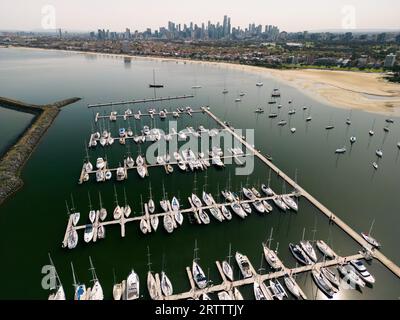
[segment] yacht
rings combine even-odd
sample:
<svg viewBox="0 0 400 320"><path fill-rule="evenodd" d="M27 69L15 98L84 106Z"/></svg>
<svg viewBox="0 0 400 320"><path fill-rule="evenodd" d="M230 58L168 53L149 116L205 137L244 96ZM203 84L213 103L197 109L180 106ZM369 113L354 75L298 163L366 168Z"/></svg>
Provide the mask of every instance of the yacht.
<svg viewBox="0 0 400 320"><path fill-rule="evenodd" d="M357 285L361 287L365 287L365 283L358 275L355 270L351 265L347 264L348 265L341 265L337 268L339 272L345 279L345 281L347 281L355 285Z"/></svg>
<svg viewBox="0 0 400 320"><path fill-rule="evenodd" d="M157 230L159 224L159 220L158 216L151 215L150 217L150 221L151 227L152 227L154 231L158 231Z"/></svg>
<svg viewBox="0 0 400 320"><path fill-rule="evenodd" d="M366 233L362 232L361 234L365 241L366 241L371 245L377 248L380 248L381 246L381 244L374 238L370 235Z"/></svg>
<svg viewBox="0 0 400 320"><path fill-rule="evenodd" d="M241 203L241 205L243 209L247 214L251 214L252 210L250 204L248 203Z"/></svg>
<svg viewBox="0 0 400 320"><path fill-rule="evenodd" d="M192 194L191 198L192 202L197 208L201 208L202 207L202 203L200 199L197 195L193 194Z"/></svg>
<svg viewBox="0 0 400 320"><path fill-rule="evenodd" d="M372 165L375 170L379 169L378 168L378 164L375 162L373 162Z"/></svg>
<svg viewBox="0 0 400 320"><path fill-rule="evenodd" d="M228 220L231 220L232 219L232 215L230 211L227 209L225 205L222 205L221 207L221 211L224 218Z"/></svg>
<svg viewBox="0 0 400 320"><path fill-rule="evenodd" d="M180 207L180 205L178 199L175 197L174 196L171 202L171 207L173 211L179 211Z"/></svg>
<svg viewBox="0 0 400 320"><path fill-rule="evenodd" d="M208 215L204 210L200 209L199 208L198 214L200 219L203 224L208 224L210 223L210 219Z"/></svg>
<svg viewBox="0 0 400 320"><path fill-rule="evenodd" d="M276 206L280 209L284 211L288 210L286 205L280 196L277 196L272 199Z"/></svg>
<svg viewBox="0 0 400 320"><path fill-rule="evenodd" d="M173 287L171 282L164 271L162 271L161 274L161 289L164 296L171 296L173 293Z"/></svg>
<svg viewBox="0 0 400 320"><path fill-rule="evenodd" d="M222 291L217 294L219 300L233 300L231 296L225 291Z"/></svg>
<svg viewBox="0 0 400 320"><path fill-rule="evenodd" d="M261 195L259 191L254 187L253 188L252 186L251 191L255 196L255 197L260 198L261 198Z"/></svg>
<svg viewBox="0 0 400 320"><path fill-rule="evenodd" d="M264 110L263 109L259 107L260 108L258 108L253 112L258 113L261 114L259 113L264 113Z"/></svg>
<svg viewBox="0 0 400 320"><path fill-rule="evenodd" d="M286 120L282 120L278 122L278 125L280 126L284 126L288 123L287 122Z"/></svg>
<svg viewBox="0 0 400 320"><path fill-rule="evenodd" d="M145 167L141 165L137 167L137 171L139 175L141 178L145 178L146 174L147 174L147 170L146 167Z"/></svg>
<svg viewBox="0 0 400 320"><path fill-rule="evenodd" d="M90 291L89 298L89 300L103 300L104 298L103 290L101 285L99 281L95 272L95 267L94 269L93 265L90 255L89 258L91 267L90 269L92 272L92 277L93 277L92 281L94 284Z"/></svg>
<svg viewBox="0 0 400 320"><path fill-rule="evenodd" d="M147 285L149 293L150 296L152 300L157 300L159 299L159 295L157 286L155 278L152 272L150 271L148 271L147 278Z"/></svg>
<svg viewBox="0 0 400 320"><path fill-rule="evenodd" d="M147 222L143 217L140 221L140 230L141 230L143 234L147 234L147 233L149 229L149 227Z"/></svg>
<svg viewBox="0 0 400 320"><path fill-rule="evenodd" d="M154 199L150 199L148 202L148 209L151 214L153 214L155 210L155 204L153 200Z"/></svg>
<svg viewBox="0 0 400 320"><path fill-rule="evenodd" d="M274 196L275 193L274 192L270 187L265 185L266 184L262 184L261 189L268 197Z"/></svg>
<svg viewBox="0 0 400 320"><path fill-rule="evenodd" d="M114 220L117 220L121 219L123 213L123 209L118 205L117 205L114 210L113 214Z"/></svg>
<svg viewBox="0 0 400 320"><path fill-rule="evenodd" d="M128 156L126 160L126 164L128 167L129 168L133 168L135 163L133 158L130 156Z"/></svg>
<svg viewBox="0 0 400 320"><path fill-rule="evenodd" d="M263 82L257 82L256 85L258 87L262 87L264 85Z"/></svg>
<svg viewBox="0 0 400 320"><path fill-rule="evenodd" d="M78 212L76 212L70 215L72 215L72 223L75 227L77 225L80 219L80 213Z"/></svg>
<svg viewBox="0 0 400 320"><path fill-rule="evenodd" d="M104 239L105 237L105 229L104 225L100 225L97 229L97 238L100 239Z"/></svg>
<svg viewBox="0 0 400 320"><path fill-rule="evenodd" d="M180 225L184 224L183 223L184 218L181 212L179 211L175 211L174 214L175 221Z"/></svg>
<svg viewBox="0 0 400 320"><path fill-rule="evenodd" d="M336 258L337 255L336 254L323 240L317 240L316 243L317 248L322 252L322 254L328 258L332 259Z"/></svg>
<svg viewBox="0 0 400 320"><path fill-rule="evenodd" d="M383 151L381 149L377 149L379 150L376 150L376 155L381 158L383 157Z"/></svg>
<svg viewBox="0 0 400 320"><path fill-rule="evenodd" d="M284 195L283 194L282 199L287 206L291 209L295 211L298 211L298 206L296 202L289 196L288 195Z"/></svg>
<svg viewBox="0 0 400 320"><path fill-rule="evenodd" d="M104 169L104 168L106 164L103 158L99 157L101 158L97 158L96 164L96 168L100 170Z"/></svg>
<svg viewBox="0 0 400 320"><path fill-rule="evenodd" d="M347 151L346 147L341 147L343 148L339 148L335 150L335 153L338 154L342 154L346 152Z"/></svg>
<svg viewBox="0 0 400 320"><path fill-rule="evenodd" d="M352 266L353 266L364 281L365 282L370 284L374 284L375 283L375 279L368 271L364 265L360 260L351 260L350 262Z"/></svg>
<svg viewBox="0 0 400 320"><path fill-rule="evenodd" d="M160 204L161 208L165 211L163 212L167 212L169 211L169 207L170 205L169 200L164 200L166 199L162 200L161 199Z"/></svg>
<svg viewBox="0 0 400 320"><path fill-rule="evenodd" d="M306 240L303 240L299 242L301 247L307 254L311 259L314 262L318 261L317 260L317 256L315 251L310 241Z"/></svg>
<svg viewBox="0 0 400 320"><path fill-rule="evenodd" d="M137 166L143 166L144 164L144 158L140 155L139 154L136 160Z"/></svg>
<svg viewBox="0 0 400 320"><path fill-rule="evenodd" d="M254 295L255 295L255 299L259 301L262 300L272 300L272 297L266 297L262 289L261 290L261 286L263 286L264 290L268 292L264 283L263 282L259 283L256 280L253 285Z"/></svg>
<svg viewBox="0 0 400 320"><path fill-rule="evenodd" d="M140 296L140 281L138 276L133 269L132 269L126 281L125 292L126 301L127 300L135 300L139 298Z"/></svg>
<svg viewBox="0 0 400 320"><path fill-rule="evenodd" d="M240 254L242 253L236 252L235 257L236 260L239 267L244 278L250 278L252 275L251 266L247 256Z"/></svg>
<svg viewBox="0 0 400 320"><path fill-rule="evenodd" d="M267 213L273 211L273 207L267 202L269 201L263 200L262 199L262 203L265 208L266 212Z"/></svg>
<svg viewBox="0 0 400 320"><path fill-rule="evenodd" d="M293 278L288 276L285 276L284 279L285 284L287 288L292 294L295 298L299 299L301 298L301 294L299 289Z"/></svg>
<svg viewBox="0 0 400 320"><path fill-rule="evenodd" d="M207 285L207 279L204 272L199 265L194 259L192 265L192 270L193 278L196 284L200 289L204 289Z"/></svg>
<svg viewBox="0 0 400 320"><path fill-rule="evenodd" d="M123 207L123 211L124 213L126 218L128 218L130 215L132 211L130 206L127 204Z"/></svg>
<svg viewBox="0 0 400 320"><path fill-rule="evenodd" d="M71 266L73 277L74 295L74 300L80 301L82 300L86 300L87 298L87 292L85 284L78 284L77 282L75 273L74 268L72 263L71 261Z"/></svg>
<svg viewBox="0 0 400 320"><path fill-rule="evenodd" d="M279 281L276 279L275 281L271 280L269 282L270 287L274 296L275 297L279 300L283 300L284 297L287 297L287 294L285 290Z"/></svg>
<svg viewBox="0 0 400 320"><path fill-rule="evenodd" d="M266 211L265 207L261 201L256 201L252 203L255 209L260 213L265 213L265 209Z"/></svg>
<svg viewBox="0 0 400 320"><path fill-rule="evenodd" d="M334 291L333 291L331 286L328 281L321 273L321 272L315 269L313 270L312 271L312 275L315 282L319 288L327 297L332 298L334 294Z"/></svg>
<svg viewBox="0 0 400 320"><path fill-rule="evenodd" d="M296 131L296 127L295 129L294 127L289 130L293 133L297 132Z"/></svg>
<svg viewBox="0 0 400 320"><path fill-rule="evenodd" d="M326 267L322 268L320 270L323 276L328 280L335 286L338 288L340 284L339 280L336 274L330 269Z"/></svg>
<svg viewBox="0 0 400 320"><path fill-rule="evenodd" d="M228 279L229 281L233 281L233 270L231 266L228 262L224 260L222 263L222 269L225 275Z"/></svg>
<svg viewBox="0 0 400 320"><path fill-rule="evenodd" d="M170 214L165 214L163 218L163 224L165 229L168 233L172 233L174 229L174 226L173 219Z"/></svg>
<svg viewBox="0 0 400 320"><path fill-rule="evenodd" d="M121 137L125 137L126 135L126 129L124 128L120 128L119 131L119 136Z"/></svg>
<svg viewBox="0 0 400 320"><path fill-rule="evenodd" d="M264 256L267 262L273 269L277 270L281 269L283 264L277 255L275 251L269 248L266 243L263 243L262 246L263 246Z"/></svg>
<svg viewBox="0 0 400 320"><path fill-rule="evenodd" d="M96 171L96 181L99 182L104 182L106 178L104 171L100 170Z"/></svg>
<svg viewBox="0 0 400 320"><path fill-rule="evenodd" d="M251 190L243 187L242 190L243 193L246 198L250 200L256 200L257 197L254 194Z"/></svg>
<svg viewBox="0 0 400 320"><path fill-rule="evenodd" d="M301 263L305 265L311 265L312 263L311 259L308 256L299 245L295 245L291 243L289 244L289 248L295 258Z"/></svg>
<svg viewBox="0 0 400 320"><path fill-rule="evenodd" d="M350 136L350 141L353 145L356 141L356 137L354 136L353 136L351 138Z"/></svg>
<svg viewBox="0 0 400 320"><path fill-rule="evenodd" d="M214 205L215 202L211 195L207 193L204 191L203 190L202 197L204 202L207 206L211 206Z"/></svg>
<svg viewBox="0 0 400 320"><path fill-rule="evenodd" d="M93 225L92 224L88 224L85 226L84 235L84 240L87 244L88 243L93 239L93 233L94 233L93 229Z"/></svg>
<svg viewBox="0 0 400 320"><path fill-rule="evenodd" d="M238 202L234 202L230 205L234 213L235 213L240 217L243 219L247 216L246 212L243 209Z"/></svg>
<svg viewBox="0 0 400 320"><path fill-rule="evenodd" d="M79 238L76 229L72 228L69 232L67 239L67 245L68 249L72 249L76 248L78 241Z"/></svg>

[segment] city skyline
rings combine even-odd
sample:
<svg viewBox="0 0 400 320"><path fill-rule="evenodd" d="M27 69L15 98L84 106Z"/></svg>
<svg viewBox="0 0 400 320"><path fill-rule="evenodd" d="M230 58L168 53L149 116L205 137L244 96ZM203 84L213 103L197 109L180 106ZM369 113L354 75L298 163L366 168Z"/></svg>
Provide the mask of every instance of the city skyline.
<svg viewBox="0 0 400 320"><path fill-rule="evenodd" d="M360 0L346 1L342 0L327 4L314 0L305 0L300 3L293 3L287 0L283 0L278 2L254 0L238 4L233 4L226 0L215 2L207 0L195 4L175 0L166 4L158 0L153 0L151 10L147 2L140 0L134 3L124 0L118 0L111 3L105 0L101 0L94 2L81 2L74 0L68 2L37 0L27 2L19 0L3 0L0 6L0 30L47 31L43 27L43 20L54 11L54 29L60 28L73 31L92 31L101 28L117 31L122 31L128 28L133 31L143 31L149 28L153 30L168 26L168 21L172 21L178 24L188 24L192 22L201 26L202 23L222 21L224 15L231 17L232 28L239 26L244 29L251 23L266 25L275 25L286 32L327 30L382 29L400 29L398 14L400 10L400 2L393 0L382 0L379 4ZM142 14L149 9L150 14Z"/></svg>

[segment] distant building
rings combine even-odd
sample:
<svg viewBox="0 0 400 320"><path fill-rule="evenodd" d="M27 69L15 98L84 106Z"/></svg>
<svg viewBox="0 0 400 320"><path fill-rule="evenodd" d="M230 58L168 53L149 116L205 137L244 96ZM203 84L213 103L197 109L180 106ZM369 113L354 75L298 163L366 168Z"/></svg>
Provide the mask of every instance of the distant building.
<svg viewBox="0 0 400 320"><path fill-rule="evenodd" d="M384 62L384 67L387 68L392 68L394 66L396 59L396 55L392 53L388 55L387 55Z"/></svg>

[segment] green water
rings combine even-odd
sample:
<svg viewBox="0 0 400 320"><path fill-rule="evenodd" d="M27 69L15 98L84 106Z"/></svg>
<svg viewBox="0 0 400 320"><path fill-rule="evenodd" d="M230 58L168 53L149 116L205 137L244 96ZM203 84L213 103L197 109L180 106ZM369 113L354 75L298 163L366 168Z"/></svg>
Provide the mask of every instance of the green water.
<svg viewBox="0 0 400 320"><path fill-rule="evenodd" d="M283 214L274 209L272 214L265 216L254 214L244 221L234 216L231 222L221 223L214 221L208 226L191 225L186 219L183 226L169 236L160 225L158 233L144 236L136 224L127 224L125 238L121 239L118 226L107 228L107 239L85 246L80 232L80 242L75 250L70 251L60 248L67 221L65 202L73 194L76 208L83 214L80 223L84 223L89 209L87 192L90 191L93 205L98 205L98 191L102 193L103 203L111 215L114 206L113 183L97 184L93 181L81 186L77 184L94 113L86 104L153 96L153 90L147 87L152 81L152 70L156 69L157 81L167 86L156 92L158 96L195 93L195 99L153 104L157 107L173 108L190 103L194 108L209 104L216 115L231 122L237 128L255 128L255 144L261 151L272 155L277 166L294 178L296 168L298 183L358 231L367 231L375 218L373 233L383 244L382 251L399 265L398 234L400 223L400 204L397 199L400 182L400 158L396 145L400 138L400 119L396 118L389 134L383 132L385 117L353 110L351 128L344 123L350 111L326 106L307 97L297 90L273 80L263 79L264 87L257 89L258 76L220 67L134 59L129 64L121 58L67 53L12 49L0 49L0 95L36 103L45 103L75 96L83 97L82 101L63 109L42 140L23 171L24 188L0 207L0 284L0 298L45 299L49 293L41 288L41 267L48 263L47 253L51 252L68 297L72 296L72 277L69 264L72 260L79 279L89 285L90 278L88 255L92 258L107 299L112 297L113 267L120 282L134 268L141 278L141 291L146 299L147 245L151 251L152 270L159 272L164 265L177 293L190 288L185 268L192 263L194 240L198 240L200 262L215 284L221 282L214 262L227 256L229 245L248 256L257 270L260 266L262 243L274 228L273 245L279 244L279 255L287 266L295 266L295 261L288 250L288 243L301 240L304 227L306 238L313 239L312 229L316 229L315 238L329 242L340 255L354 254L361 248L336 226L330 226L327 219L302 198L298 214ZM183 205L187 207L187 196L192 192L194 175L176 171L167 177L163 168L150 169L150 177L142 181L136 173L130 173L128 181L116 184L119 200L123 203L123 190L125 186L130 205L139 214L141 193L146 200L150 181L156 201L162 198L162 183L171 199L173 195L179 196ZM378 282L372 287L361 290L342 290L337 299L397 299L400 295L400 281L375 260L368 268ZM266 182L269 170L256 159L254 172L248 178L235 175L235 166L228 166L223 171L212 168L207 171L207 190L215 195L231 174L233 190L239 191L241 185ZM129 150L119 145L89 152L92 162L100 155L106 155L114 168ZM280 87L282 108L278 119L269 120L267 98L275 86ZM201 114L182 118L178 122L178 129L190 126L216 127L215 123ZM323 293L317 291L310 275L300 275L297 280L310 298L324 299ZM290 126L280 128L276 124L280 119L288 119L288 99L293 100L298 112L290 118ZM345 155L338 157L333 151L346 143L349 150L351 134L357 136L357 142ZM375 172L370 163L376 160L375 151L378 147L384 149L384 156L379 162L379 170ZM273 174L271 184L277 192L289 189ZM301 110L303 104L312 107L313 122L306 125L307 112ZM252 285L240 289L248 299L253 299ZM205 173L198 173L197 188L202 190L205 180ZM259 105L265 106L266 114L257 116L253 111ZM240 104L233 102L241 90L247 93ZM328 133L324 128L331 119L336 128ZM118 126L126 125L121 121L110 126L116 137ZM375 118L375 134L372 138L367 135ZM167 123L156 119L156 125L166 129ZM150 123L147 119L136 123L137 127ZM131 152L135 155L138 148L130 143ZM297 133L290 134L289 127L297 127ZM229 91L227 95L221 94L225 84ZM193 91L192 85L202 85L201 89ZM115 111L123 111L125 107L115 107ZM110 108L104 108L100 112L111 112Z"/></svg>

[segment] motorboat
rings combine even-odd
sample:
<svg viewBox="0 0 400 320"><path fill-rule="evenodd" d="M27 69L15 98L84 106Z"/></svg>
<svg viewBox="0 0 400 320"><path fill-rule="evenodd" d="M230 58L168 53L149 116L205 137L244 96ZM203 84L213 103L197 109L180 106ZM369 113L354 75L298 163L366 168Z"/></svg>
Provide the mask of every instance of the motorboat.
<svg viewBox="0 0 400 320"><path fill-rule="evenodd" d="M284 280L285 284L290 293L296 298L299 299L301 298L301 294L297 284L296 284L294 279L292 277L286 276L285 275Z"/></svg>
<svg viewBox="0 0 400 320"><path fill-rule="evenodd" d="M350 141L353 145L356 141L356 137L354 136L353 136L351 138L350 136Z"/></svg>
<svg viewBox="0 0 400 320"><path fill-rule="evenodd" d="M107 140L108 145L112 145L114 142L114 140L110 135Z"/></svg>
<svg viewBox="0 0 400 320"><path fill-rule="evenodd" d="M150 128L148 126L144 126L142 130L143 134L145 135L149 135L150 133Z"/></svg>
<svg viewBox="0 0 400 320"><path fill-rule="evenodd" d="M294 257L301 263L305 265L311 265L312 263L311 259L308 256L299 245L295 245L291 243L289 244L289 248Z"/></svg>
<svg viewBox="0 0 400 320"><path fill-rule="evenodd" d="M372 130L370 130L369 133L370 136L372 136L376 133Z"/></svg>
<svg viewBox="0 0 400 320"><path fill-rule="evenodd" d="M210 219L208 215L204 210L200 209L199 208L198 214L199 218L203 224L208 224L210 223Z"/></svg>
<svg viewBox="0 0 400 320"><path fill-rule="evenodd" d="M280 196L277 196L272 199L275 205L280 209L284 211L286 211L288 207L286 206L284 202Z"/></svg>
<svg viewBox="0 0 400 320"><path fill-rule="evenodd" d="M376 150L376 155L381 158L383 157L383 151L381 149L377 149L379 150Z"/></svg>
<svg viewBox="0 0 400 320"><path fill-rule="evenodd" d="M269 282L270 287L275 298L276 298L279 300L283 300L284 297L287 297L287 294L285 290L281 284L277 279L275 281L271 279Z"/></svg>
<svg viewBox="0 0 400 320"><path fill-rule="evenodd" d="M263 82L257 82L256 85L258 87L262 87L264 85Z"/></svg>
<svg viewBox="0 0 400 320"><path fill-rule="evenodd" d="M267 200L262 200L262 203L265 208L266 212L267 213L273 211L273 207L269 204Z"/></svg>
<svg viewBox="0 0 400 320"><path fill-rule="evenodd" d="M329 125L325 127L326 130L330 130L334 129L334 126L333 125Z"/></svg>
<svg viewBox="0 0 400 320"><path fill-rule="evenodd" d="M261 190L269 197L274 196L275 194L273 190L268 186L267 186L264 184L261 185Z"/></svg>
<svg viewBox="0 0 400 320"><path fill-rule="evenodd" d="M109 170L108 169L105 173L105 178L106 180L110 180L112 177L112 172Z"/></svg>
<svg viewBox="0 0 400 320"><path fill-rule="evenodd" d="M365 241L366 241L371 245L377 248L380 248L381 246L381 244L374 238L370 235L366 233L362 232L361 234Z"/></svg>
<svg viewBox="0 0 400 320"><path fill-rule="evenodd" d="M392 119L386 119L385 121L388 123L394 123L394 120Z"/></svg>
<svg viewBox="0 0 400 320"><path fill-rule="evenodd" d="M265 112L262 108L258 108L253 112L258 113L260 114Z"/></svg>
<svg viewBox="0 0 400 320"><path fill-rule="evenodd" d="M126 135L126 129L124 128L120 128L119 131L119 136L121 137L125 137Z"/></svg>
<svg viewBox="0 0 400 320"><path fill-rule="evenodd" d="M235 214L236 214L243 219L248 215L246 213L238 202L234 202L230 205L231 207L231 208Z"/></svg>
<svg viewBox="0 0 400 320"><path fill-rule="evenodd" d="M284 195L283 194L282 199L287 206L291 209L295 211L298 211L298 204L288 195Z"/></svg>
<svg viewBox="0 0 400 320"><path fill-rule="evenodd" d="M207 285L208 282L204 272L198 263L194 260L193 259L192 267L192 271L193 279L198 287L201 289L204 289Z"/></svg>
<svg viewBox="0 0 400 320"><path fill-rule="evenodd" d="M106 165L106 163L103 158L99 157L101 158L97 158L96 164L96 168L100 170L104 169L104 168Z"/></svg>
<svg viewBox="0 0 400 320"><path fill-rule="evenodd" d="M316 269L313 269L312 271L312 275L314 280L318 287L327 297L332 298L335 292L333 291L331 286L329 282L321 273L321 272Z"/></svg>
<svg viewBox="0 0 400 320"><path fill-rule="evenodd" d="M375 162L373 162L372 165L375 170L379 169L378 168L378 164Z"/></svg>
<svg viewBox="0 0 400 320"><path fill-rule="evenodd" d="M227 261L223 261L222 264L222 269L226 277L231 281L233 281L233 270L231 266Z"/></svg>
<svg viewBox="0 0 400 320"><path fill-rule="evenodd" d="M243 193L246 198L250 200L256 200L257 198L251 190L243 187L242 190Z"/></svg>
<svg viewBox="0 0 400 320"><path fill-rule="evenodd" d="M293 127L289 130L293 133L297 132L296 131L296 128Z"/></svg>
<svg viewBox="0 0 400 320"><path fill-rule="evenodd" d="M389 132L390 131L389 127L385 127L382 129L386 132Z"/></svg>
<svg viewBox="0 0 400 320"><path fill-rule="evenodd" d="M308 122L312 121L312 117L310 116L306 118L306 122Z"/></svg>
<svg viewBox="0 0 400 320"><path fill-rule="evenodd" d="M277 118L278 116L278 114L276 113L271 113L267 116L270 118Z"/></svg>
<svg viewBox="0 0 400 320"><path fill-rule="evenodd" d="M114 220L118 220L121 219L121 218L123 214L123 209L118 205L117 205L114 210L113 214Z"/></svg>
<svg viewBox="0 0 400 320"><path fill-rule="evenodd" d="M340 284L340 282L336 274L330 268L324 267L325 268L321 268L320 270L323 276L331 283L338 288Z"/></svg>
<svg viewBox="0 0 400 320"><path fill-rule="evenodd" d="M149 227L147 222L143 217L140 221L140 230L141 230L143 234L147 234L149 230Z"/></svg>
<svg viewBox="0 0 400 320"><path fill-rule="evenodd" d="M296 112L296 110L294 109L290 109L292 110L289 110L288 114L291 115L295 114Z"/></svg>
<svg viewBox="0 0 400 320"><path fill-rule="evenodd" d="M121 181L125 180L126 177L125 170L123 167L118 167L116 173L116 177L117 181Z"/></svg>
<svg viewBox="0 0 400 320"><path fill-rule="evenodd" d="M252 203L255 209L260 213L265 213L265 207L261 201L256 201Z"/></svg>
<svg viewBox="0 0 400 320"><path fill-rule="evenodd" d="M302 249L303 249L313 262L316 262L317 260L317 256L315 251L310 241L306 240L302 240L301 242L300 240L300 245Z"/></svg>
<svg viewBox="0 0 400 320"><path fill-rule="evenodd" d="M225 219L224 218L222 214L218 208L216 207L212 207L214 208L210 208L209 210L212 216L220 222L221 222Z"/></svg>
<svg viewBox="0 0 400 320"><path fill-rule="evenodd" d="M251 214L252 210L250 204L248 203L241 203L241 205L243 209L247 214Z"/></svg>
<svg viewBox="0 0 400 320"><path fill-rule="evenodd" d="M229 208L228 210L225 205L222 205L221 208L222 215L223 215L225 219L230 220L232 219L232 215L230 211L229 212Z"/></svg>
<svg viewBox="0 0 400 320"><path fill-rule="evenodd" d="M347 151L346 147L341 147L343 148L339 148L335 150L335 153L338 154L342 154L346 152Z"/></svg>
<svg viewBox="0 0 400 320"><path fill-rule="evenodd" d="M278 122L278 126L285 126L287 123L287 121L285 120L281 120Z"/></svg>
<svg viewBox="0 0 400 320"><path fill-rule="evenodd" d="M233 300L231 296L225 291L222 291L217 294L219 300Z"/></svg>
<svg viewBox="0 0 400 320"><path fill-rule="evenodd" d="M272 268L276 270L280 270L281 269L283 264L277 255L275 251L269 248L266 243L261 244L263 245L264 256L267 262L271 267Z"/></svg>
<svg viewBox="0 0 400 320"><path fill-rule="evenodd" d="M97 229L97 238L100 239L104 239L105 237L105 229L104 225L100 225Z"/></svg>
<svg viewBox="0 0 400 320"><path fill-rule="evenodd" d="M165 229L168 233L172 233L174 229L173 217L169 214L165 214L163 218L163 224Z"/></svg>
<svg viewBox="0 0 400 320"><path fill-rule="evenodd" d="M238 252L236 252L235 257L237 263L239 267L244 278L248 278L252 276L251 266L250 262L246 256Z"/></svg>
<svg viewBox="0 0 400 320"><path fill-rule="evenodd" d="M151 215L150 217L150 221L151 227L152 227L154 231L158 231L157 230L159 224L159 220L158 216Z"/></svg>
<svg viewBox="0 0 400 320"><path fill-rule="evenodd" d="M333 259L337 256L335 252L322 240L317 240L316 243L317 248L322 252L322 254L328 258Z"/></svg>
<svg viewBox="0 0 400 320"><path fill-rule="evenodd" d="M162 271L161 274L161 289L164 296L171 296L173 293L173 287L171 282L164 271Z"/></svg>
<svg viewBox="0 0 400 320"><path fill-rule="evenodd" d="M85 226L84 235L84 240L87 244L88 243L93 239L94 229L93 231L93 226L92 224L88 224Z"/></svg>
<svg viewBox="0 0 400 320"><path fill-rule="evenodd" d="M362 278L364 282L371 284L373 284L375 283L375 279L368 271L364 265L360 260L351 260L350 262L351 264Z"/></svg>
<svg viewBox="0 0 400 320"><path fill-rule="evenodd" d="M357 285L361 287L365 287L365 283L361 277L357 274L355 268L352 266L348 264L344 265L341 265L337 268L340 274L344 277L345 281L346 281L354 285Z"/></svg>

